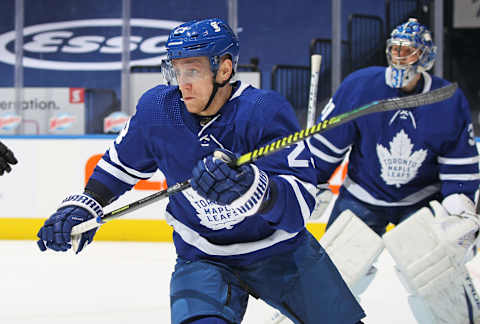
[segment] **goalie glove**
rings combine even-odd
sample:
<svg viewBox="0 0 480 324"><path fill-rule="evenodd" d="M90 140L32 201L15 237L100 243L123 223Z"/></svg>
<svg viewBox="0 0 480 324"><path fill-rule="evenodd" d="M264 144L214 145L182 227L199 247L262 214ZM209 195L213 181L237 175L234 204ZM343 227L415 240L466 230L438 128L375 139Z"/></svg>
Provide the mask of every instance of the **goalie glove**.
<svg viewBox="0 0 480 324"><path fill-rule="evenodd" d="M465 194L453 194L446 197L441 204L437 201L431 201L430 205L435 216L435 229L438 233L439 237L444 238L448 246L455 258L456 262L462 264L471 259L474 255L473 250L477 243L480 224L478 217L475 213L475 208L473 203Z"/></svg>
<svg viewBox="0 0 480 324"><path fill-rule="evenodd" d="M234 208L240 213L245 216L250 216L255 214L259 210L268 191L268 175L253 164L247 164L236 167L230 165L235 160L235 156L232 152L222 149L216 151L211 155L201 160L192 171L192 178L190 182L193 189L202 197L221 205L229 205L229 207Z"/></svg>

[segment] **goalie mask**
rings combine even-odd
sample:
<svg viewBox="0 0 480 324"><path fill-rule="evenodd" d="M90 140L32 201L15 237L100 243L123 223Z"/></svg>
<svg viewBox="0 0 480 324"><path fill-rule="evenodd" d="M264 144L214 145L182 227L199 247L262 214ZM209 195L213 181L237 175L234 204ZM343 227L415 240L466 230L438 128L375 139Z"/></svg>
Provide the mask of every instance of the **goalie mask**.
<svg viewBox="0 0 480 324"><path fill-rule="evenodd" d="M426 71L432 68L436 55L436 48L433 43L430 31L426 27L422 25L414 18L410 18L407 22L396 27L392 32L387 42L386 53L387 59L391 73L387 74L387 84L394 88L401 88L407 86L416 74Z"/></svg>

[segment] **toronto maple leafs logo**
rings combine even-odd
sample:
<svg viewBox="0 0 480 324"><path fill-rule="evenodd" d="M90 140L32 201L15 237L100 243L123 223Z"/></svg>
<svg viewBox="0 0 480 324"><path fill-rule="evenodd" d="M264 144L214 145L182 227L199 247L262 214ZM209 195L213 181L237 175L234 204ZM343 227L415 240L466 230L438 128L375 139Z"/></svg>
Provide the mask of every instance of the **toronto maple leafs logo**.
<svg viewBox="0 0 480 324"><path fill-rule="evenodd" d="M416 175L420 166L421 166L427 155L427 150L423 149L412 152L413 146L410 139L403 129L395 135L392 141L389 142L390 146L390 151L379 143L376 148L381 167L381 176L387 185L394 185L398 188L403 184L405 184L412 180Z"/></svg>
<svg viewBox="0 0 480 324"><path fill-rule="evenodd" d="M243 221L246 216L241 214L235 209L227 206L219 205L209 200L203 198L192 189L188 188L181 193L188 199L190 203L195 210L197 215L200 220L200 224L213 230L228 229L232 229L234 225Z"/></svg>

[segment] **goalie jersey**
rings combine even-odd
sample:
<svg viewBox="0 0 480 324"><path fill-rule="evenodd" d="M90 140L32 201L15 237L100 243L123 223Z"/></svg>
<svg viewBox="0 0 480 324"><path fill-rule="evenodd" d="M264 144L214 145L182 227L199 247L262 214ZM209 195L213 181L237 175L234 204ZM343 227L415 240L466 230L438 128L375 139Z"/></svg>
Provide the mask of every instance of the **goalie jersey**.
<svg viewBox="0 0 480 324"><path fill-rule="evenodd" d="M478 156L468 102L459 88L452 97L441 102L409 109L384 112L363 116L344 125L306 140L313 154L319 183L326 183L334 170L349 153L348 173L342 189L362 201L372 205L385 207L409 206L436 194L445 197L453 193L465 193L473 202L480 183L479 179ZM370 67L353 73L345 79L330 101L323 110L319 121L347 112L377 100L404 96L401 90L389 87L386 83L386 77L391 69L383 67ZM422 79L417 86L416 93L425 92L445 86L449 82L422 72Z"/></svg>
<svg viewBox="0 0 480 324"><path fill-rule="evenodd" d="M219 148L224 148L240 155L297 131L299 126L292 108L284 98L274 92L260 90L237 82L230 98L215 117L207 118L188 113L182 100L178 87L158 86L146 92L139 101L136 112L96 166L86 188L110 202L129 190L141 179L149 179L158 168L165 175L168 186L190 179L192 170L198 161ZM315 203L315 172L309 163L310 156L301 143L300 148L293 146L259 160L254 164L267 173L275 190L270 190L274 203L257 215L245 217L230 207L218 205L203 198L190 188L170 196L165 218L174 229L173 239L179 256L188 260L203 258L216 259L235 265L247 264L266 256L295 248L305 233L305 224Z"/></svg>

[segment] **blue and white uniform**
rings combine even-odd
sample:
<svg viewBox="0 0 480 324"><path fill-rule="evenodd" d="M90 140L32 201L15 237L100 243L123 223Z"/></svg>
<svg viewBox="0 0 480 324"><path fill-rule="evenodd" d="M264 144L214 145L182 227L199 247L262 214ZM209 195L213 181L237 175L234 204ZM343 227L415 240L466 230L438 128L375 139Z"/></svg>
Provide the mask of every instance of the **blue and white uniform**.
<svg viewBox="0 0 480 324"><path fill-rule="evenodd" d="M385 246L396 263L396 270L408 292L408 303L418 323L474 323L478 309L474 303L476 295L464 265L451 260L465 260L466 249L475 242L475 234L478 230L474 206L480 182L479 162L468 102L459 88L450 98L433 104L366 115L308 139L307 144L311 151L317 172L317 183L325 184L337 166L348 156L348 169L344 183L335 202L327 224L327 234L332 224L348 209L381 237L389 223L400 225L383 237ZM429 30L411 17L407 22L396 27L389 36L386 50L388 67L370 67L353 72L342 83L322 112L318 123L327 118L346 113L375 101L428 92L446 86L449 82L426 73L433 66L437 52ZM339 261L337 265L347 273L357 271L358 279L350 284L357 293L362 293L374 278L377 269L372 265L381 251L380 238L371 239L375 234L343 229L346 238L337 240L346 242L354 235L360 244L345 243L338 251L364 256L361 252L371 250L370 257L364 257L356 263ZM462 234L449 234L455 226L462 229ZM435 215L434 220L429 218L431 209ZM414 214L413 218L402 222Z"/></svg>
<svg viewBox="0 0 480 324"><path fill-rule="evenodd" d="M288 103L272 92L267 93L241 84L219 114L201 126L202 118L189 114L180 99L180 93L176 87L159 86L148 91L140 100L135 115L106 153L91 178L107 186L116 198L130 189L137 181L151 177L157 168L162 171L169 186L192 177L191 172L197 161L221 147L241 155L297 130L298 126ZM284 248L290 248L288 241L305 231L305 224L314 205L313 171L310 167L290 168L287 162L291 148L277 153L266 159L259 160L256 165L267 173L277 186L278 204L260 217L244 217L235 210L206 200L190 189L171 196L167 207L166 220L175 229L174 240L179 256L194 260L214 255L220 260L228 262L230 256L235 256L230 263L241 265L247 264L271 253L279 253ZM267 249L277 244L274 252Z"/></svg>
<svg viewBox="0 0 480 324"><path fill-rule="evenodd" d="M149 179L158 169L165 175L168 187L190 179L191 188L170 196L165 217L174 230L173 238L178 256L170 284L171 324L241 323L247 307L249 295L260 298L280 311L296 323L358 324L364 313L335 266L318 242L304 227L315 205L315 172L311 164L311 155L302 143L291 146L256 162L235 168L227 164L226 160L264 146L300 130L291 105L277 93L257 89L240 83L230 84L238 61L239 41L232 29L221 19L213 18L182 24L171 31L166 45L168 58L162 62L162 72L169 85L152 88L140 98L136 112L97 165L86 186L84 194L71 195L64 200L56 212L47 219L37 235L39 250L67 251L71 246L71 227L103 215L102 208L130 189L141 179ZM186 105L181 95L187 100L191 89L201 90L197 99L205 99L210 81L212 88L204 108ZM77 253L93 240L96 228L82 234L75 249Z"/></svg>
<svg viewBox="0 0 480 324"><path fill-rule="evenodd" d="M172 323L180 323L191 316L218 315L238 324L245 313L247 293L260 297L300 323L317 323L320 318L326 323L355 323L365 315L353 297L331 261L317 242L304 228L315 203L315 173L309 162L310 154L293 146L254 162L257 167L267 173L270 183L270 199L275 202L257 215L245 217L229 206L218 205L201 197L192 188L170 196L166 212L166 220L174 229L173 237L179 259L172 280L171 292L172 304ZM147 179L158 169L162 171L169 186L190 179L192 170L197 162L220 147L242 155L300 129L291 105L277 93L257 89L237 82L231 97L216 116L207 119L188 113L177 87L158 86L146 92L140 100L135 114L98 164L85 189L111 201L127 191L141 179ZM213 287L204 287L199 283L209 278L212 264L229 285L226 289L232 294L234 302L230 308L216 306L216 302L196 302L187 307L178 301L185 297L183 292L198 288L198 293L207 293ZM222 297L223 293L211 292L212 301ZM319 280L318 272L328 276ZM217 275L210 279L215 283ZM338 311L325 312L334 309Z"/></svg>
<svg viewBox="0 0 480 324"><path fill-rule="evenodd" d="M341 207L344 196L353 203L350 209L358 208L356 215L363 217L367 224L380 234L384 232L384 226L390 222L396 224L423 205L434 199L440 200L453 193L463 193L473 201L480 183L478 164L479 160L472 127L469 106L461 90L459 88L452 97L442 102L415 108L371 114L349 122L342 127L336 128L308 139L308 143L314 157L318 182L325 183L334 170L349 153L348 173L330 220L329 225L347 205ZM400 89L389 87L388 82L391 78L391 68L371 67L353 73L345 79L329 103L322 112L320 120L347 112L376 100L398 97L405 95ZM448 85L447 81L423 72L421 80L417 86L417 93L430 91ZM367 207L371 211L363 210L361 206Z"/></svg>

